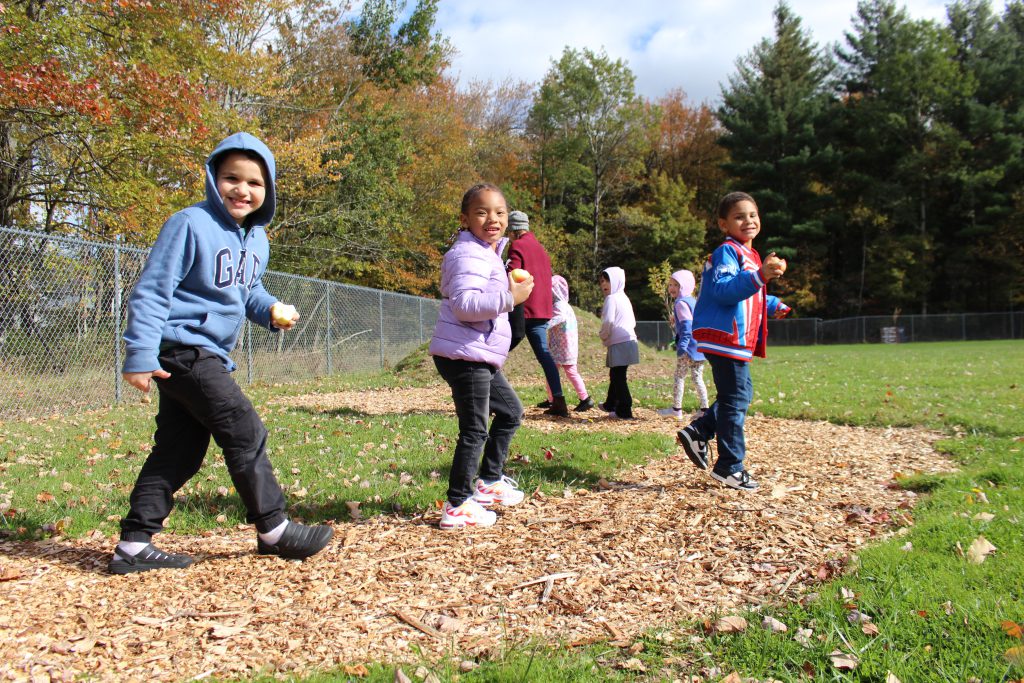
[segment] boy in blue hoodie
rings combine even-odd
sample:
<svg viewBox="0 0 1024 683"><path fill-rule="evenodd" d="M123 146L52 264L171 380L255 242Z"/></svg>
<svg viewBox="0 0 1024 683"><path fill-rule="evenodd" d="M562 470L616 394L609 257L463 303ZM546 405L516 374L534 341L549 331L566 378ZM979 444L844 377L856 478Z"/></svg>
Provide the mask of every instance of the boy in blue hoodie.
<svg viewBox="0 0 1024 683"><path fill-rule="evenodd" d="M269 259L269 245L265 230L276 209L274 156L261 141L246 133L236 133L220 143L206 161L206 200L173 214L162 228L128 303L124 380L147 394L154 379L160 394L153 448L139 475L131 495L129 513L121 522L121 536L108 568L114 574L124 574L156 569L185 568L194 562L190 556L163 552L150 543L172 509L174 493L199 471L211 438L221 447L233 484L247 509L247 521L257 528L257 553L299 559L318 553L334 534L329 525L311 527L287 520L284 495L266 453L267 431L253 406L230 375L236 366L230 357L246 317L271 330L292 328L299 316L294 309L276 300L263 288L261 278Z"/></svg>

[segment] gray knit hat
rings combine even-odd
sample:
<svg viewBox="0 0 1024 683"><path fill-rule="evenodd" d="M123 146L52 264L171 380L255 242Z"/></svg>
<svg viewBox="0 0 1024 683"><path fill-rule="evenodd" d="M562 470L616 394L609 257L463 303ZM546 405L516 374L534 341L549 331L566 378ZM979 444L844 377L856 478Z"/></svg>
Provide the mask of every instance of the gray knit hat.
<svg viewBox="0 0 1024 683"><path fill-rule="evenodd" d="M527 213L520 211L513 211L509 213L508 222L508 229L515 231L529 231L529 219Z"/></svg>

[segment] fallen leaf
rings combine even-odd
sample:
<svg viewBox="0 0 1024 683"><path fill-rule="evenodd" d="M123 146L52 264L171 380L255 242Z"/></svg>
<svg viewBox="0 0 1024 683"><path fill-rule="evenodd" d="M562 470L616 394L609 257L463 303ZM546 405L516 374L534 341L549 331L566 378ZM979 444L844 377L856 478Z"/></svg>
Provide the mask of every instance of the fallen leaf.
<svg viewBox="0 0 1024 683"><path fill-rule="evenodd" d="M896 677L891 671L886 673L885 683L901 683L900 678Z"/></svg>
<svg viewBox="0 0 1024 683"><path fill-rule="evenodd" d="M857 610L853 610L847 614L847 618L848 622L852 624L861 623L866 623L871 622L872 618L870 616L863 613Z"/></svg>
<svg viewBox="0 0 1024 683"><path fill-rule="evenodd" d="M634 657L627 660L619 665L619 669L642 672L647 672L646 668L640 659Z"/></svg>
<svg viewBox="0 0 1024 683"><path fill-rule="evenodd" d="M45 503L53 501L55 497L53 494L46 491L41 491L36 497L37 502Z"/></svg>
<svg viewBox="0 0 1024 683"><path fill-rule="evenodd" d="M770 616L765 616L762 621L761 625L763 629L768 630L774 633L780 633L787 632L788 628L786 624Z"/></svg>
<svg viewBox="0 0 1024 683"><path fill-rule="evenodd" d="M1021 639L1024 637L1024 631L1022 631L1022 626L1014 621L1005 620L1000 623L1001 627L1007 635L1014 638Z"/></svg>
<svg viewBox="0 0 1024 683"><path fill-rule="evenodd" d="M853 670L859 664L856 655L842 652L842 651L837 650L832 652L829 656L834 667L840 670Z"/></svg>
<svg viewBox="0 0 1024 683"><path fill-rule="evenodd" d="M862 632L866 635L873 637L873 636L877 636L880 632L878 626L873 623L866 623L861 626Z"/></svg>
<svg viewBox="0 0 1024 683"><path fill-rule="evenodd" d="M805 628L803 629L798 629L794 636L794 640L806 648L811 648L813 645L811 641L811 637L813 633L812 629Z"/></svg>
<svg viewBox="0 0 1024 683"><path fill-rule="evenodd" d="M995 515L991 513L979 512L972 518L976 521L989 522L994 519Z"/></svg>
<svg viewBox="0 0 1024 683"><path fill-rule="evenodd" d="M967 558L970 563L977 564L984 562L988 555L996 551L998 549L983 537L985 536L980 536L973 541L967 552Z"/></svg>
<svg viewBox="0 0 1024 683"><path fill-rule="evenodd" d="M738 673L734 671L725 677L721 679L720 683L742 683L742 680Z"/></svg>
<svg viewBox="0 0 1024 683"><path fill-rule="evenodd" d="M1004 657L1011 665L1019 667L1024 667L1024 646L1017 646L1008 649L1004 654Z"/></svg>
<svg viewBox="0 0 1024 683"><path fill-rule="evenodd" d="M718 619L713 626L713 631L717 633L739 633L745 631L747 627L747 622L745 618L737 616L726 616Z"/></svg>
<svg viewBox="0 0 1024 683"><path fill-rule="evenodd" d="M401 668L396 668L394 674L393 683L412 683L411 679L404 672Z"/></svg>
<svg viewBox="0 0 1024 683"><path fill-rule="evenodd" d="M344 670L347 675L355 676L363 679L369 675L368 669L362 664L358 664L356 665L345 665Z"/></svg>

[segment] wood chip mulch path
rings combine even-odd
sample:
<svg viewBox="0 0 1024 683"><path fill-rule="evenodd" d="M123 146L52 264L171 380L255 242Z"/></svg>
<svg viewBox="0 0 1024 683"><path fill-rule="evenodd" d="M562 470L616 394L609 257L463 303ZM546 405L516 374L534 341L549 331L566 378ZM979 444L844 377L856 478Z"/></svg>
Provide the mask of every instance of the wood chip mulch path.
<svg viewBox="0 0 1024 683"><path fill-rule="evenodd" d="M160 536L163 549L194 554L200 560L190 570L117 577L104 573L114 539L103 537L0 543L0 680L174 681L265 673L283 675L378 661L407 661L454 652L485 657L534 636L580 645L606 638L626 647L643 629L793 597L813 583L833 576L861 545L911 523L914 494L891 486L896 473L949 471L953 466L931 448L938 435L918 429L870 429L752 417L747 427L750 468L763 486L755 495L725 490L681 455L637 467L590 490L568 490L552 498L536 493L521 506L500 511L499 523L491 529L445 533L436 528L439 512L411 519L387 517L336 524L336 539L319 555L303 563L256 556L253 529L231 529L198 537ZM448 394L434 388L310 396L303 399L311 407L351 406L363 412L405 410L451 410ZM591 428L674 432L676 423L641 409L637 421L626 423L604 417L555 420L529 408L526 425L541 429Z"/></svg>

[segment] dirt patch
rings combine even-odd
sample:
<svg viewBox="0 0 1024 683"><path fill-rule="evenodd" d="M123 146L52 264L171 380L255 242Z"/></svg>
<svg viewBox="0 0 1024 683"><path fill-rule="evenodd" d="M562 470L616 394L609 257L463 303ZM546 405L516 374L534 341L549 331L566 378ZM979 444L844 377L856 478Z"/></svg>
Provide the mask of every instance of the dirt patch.
<svg viewBox="0 0 1024 683"><path fill-rule="evenodd" d="M592 490L567 490L555 497L534 496L516 508L502 510L496 527L467 533L438 531L437 512L411 519L386 517L336 525L336 539L323 553L304 563L256 556L253 529L236 529L195 537L161 536L163 548L195 554L200 561L189 570L114 577L103 572L113 540L106 537L0 545L0 675L13 679L170 680L251 675L256 672L305 673L346 664L417 659L416 648L432 656L457 651L486 655L535 635L580 644L607 637L624 646L647 627L786 598L841 569L844 559L864 544L909 523L915 495L890 486L895 472L936 472L953 467L931 448L938 434L914 429L878 430L753 417L747 423L749 462L763 489L747 495L722 488L680 456L639 466ZM365 413L452 409L445 386L422 389L342 393L285 399L277 403L318 408L350 407ZM530 408L526 425L537 429L674 430L675 423L641 409L635 422L620 422L600 415L553 420Z"/></svg>

